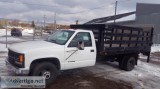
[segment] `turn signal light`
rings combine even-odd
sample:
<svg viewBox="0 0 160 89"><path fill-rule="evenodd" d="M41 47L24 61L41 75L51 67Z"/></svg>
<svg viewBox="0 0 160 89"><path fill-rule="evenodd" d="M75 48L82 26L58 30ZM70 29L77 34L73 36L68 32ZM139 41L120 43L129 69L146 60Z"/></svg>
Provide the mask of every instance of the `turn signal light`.
<svg viewBox="0 0 160 89"><path fill-rule="evenodd" d="M20 55L19 58L19 62L22 63L23 61L23 55Z"/></svg>

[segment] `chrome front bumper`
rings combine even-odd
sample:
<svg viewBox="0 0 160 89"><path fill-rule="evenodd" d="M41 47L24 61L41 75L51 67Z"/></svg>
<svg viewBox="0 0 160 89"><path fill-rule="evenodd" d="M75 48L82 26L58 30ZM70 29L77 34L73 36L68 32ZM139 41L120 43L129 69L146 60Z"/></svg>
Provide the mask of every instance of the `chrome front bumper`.
<svg viewBox="0 0 160 89"><path fill-rule="evenodd" d="M26 74L24 75L29 74L29 70L27 69L21 68L17 68L13 66L13 65L8 62L8 59L6 59L5 64L6 62L6 67L10 70L17 74Z"/></svg>

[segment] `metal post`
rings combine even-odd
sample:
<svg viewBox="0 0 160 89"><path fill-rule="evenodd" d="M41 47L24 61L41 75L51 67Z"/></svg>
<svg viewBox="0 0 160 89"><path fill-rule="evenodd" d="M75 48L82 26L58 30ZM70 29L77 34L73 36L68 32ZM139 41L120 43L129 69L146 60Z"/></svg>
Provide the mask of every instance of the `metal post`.
<svg viewBox="0 0 160 89"><path fill-rule="evenodd" d="M160 42L160 34L158 34L158 37L157 46Z"/></svg>
<svg viewBox="0 0 160 89"><path fill-rule="evenodd" d="M35 27L33 27L33 41L35 38Z"/></svg>
<svg viewBox="0 0 160 89"><path fill-rule="evenodd" d="M58 29L57 28L57 27L56 24L57 26L56 21L56 14L55 12L54 19L54 30Z"/></svg>
<svg viewBox="0 0 160 89"><path fill-rule="evenodd" d="M150 53L149 51L147 59L147 63L151 62L150 61Z"/></svg>
<svg viewBox="0 0 160 89"><path fill-rule="evenodd" d="M118 1L116 1L115 6L115 12L114 23L116 23L116 20L117 8Z"/></svg>
<svg viewBox="0 0 160 89"><path fill-rule="evenodd" d="M8 44L7 35L7 30L8 26L7 28L8 24L6 19L6 49L7 47L7 42Z"/></svg>
<svg viewBox="0 0 160 89"><path fill-rule="evenodd" d="M42 40L43 30L46 30L46 16L44 14L44 29L41 29L41 38Z"/></svg>
<svg viewBox="0 0 160 89"><path fill-rule="evenodd" d="M79 23L78 19L77 21L76 19L76 25L80 24Z"/></svg>

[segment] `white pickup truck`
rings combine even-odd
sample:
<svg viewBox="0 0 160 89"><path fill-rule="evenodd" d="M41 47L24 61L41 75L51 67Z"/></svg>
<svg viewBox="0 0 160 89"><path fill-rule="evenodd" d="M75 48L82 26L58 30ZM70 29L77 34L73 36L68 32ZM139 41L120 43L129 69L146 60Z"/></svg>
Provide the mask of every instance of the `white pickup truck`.
<svg viewBox="0 0 160 89"><path fill-rule="evenodd" d="M94 36L92 32L93 31L79 30L61 30L57 31L53 34L46 40L42 41L32 41L20 43L12 45L9 47L8 58L6 61L7 65L11 64L12 67L14 71L18 74L28 74L34 76L45 76L46 78L47 84L49 84L53 81L54 81L57 75L59 70L64 70L83 67L96 65L95 64L96 60L96 48Z"/></svg>
<svg viewBox="0 0 160 89"><path fill-rule="evenodd" d="M117 25L95 24L84 24L82 25L71 25L71 28L76 30L59 30L53 33L47 40L41 41L33 41L15 44L9 47L8 56L7 60L6 61L7 65L12 66L13 70L18 74L28 74L32 76L45 76L47 84L51 84L56 78L57 74L58 76L58 71L83 67L91 66L95 65L97 55L103 57L107 60L105 61L109 61L113 62L114 61L119 62L119 68L124 70L129 71L133 70L135 65L137 65L138 57L138 53L142 53L148 56L147 61L149 62L150 53L151 49L153 33L153 28L146 28L146 29L134 27L123 26ZM82 30L78 30L79 29L84 29Z"/></svg>

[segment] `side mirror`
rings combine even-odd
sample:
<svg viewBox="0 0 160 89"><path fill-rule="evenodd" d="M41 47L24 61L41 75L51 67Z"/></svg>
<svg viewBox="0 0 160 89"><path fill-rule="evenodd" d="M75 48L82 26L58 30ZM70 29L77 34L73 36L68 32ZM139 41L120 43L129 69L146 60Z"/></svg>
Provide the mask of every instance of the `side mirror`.
<svg viewBox="0 0 160 89"><path fill-rule="evenodd" d="M84 50L84 42L83 41L79 41L78 44L78 46L77 46L79 50Z"/></svg>

